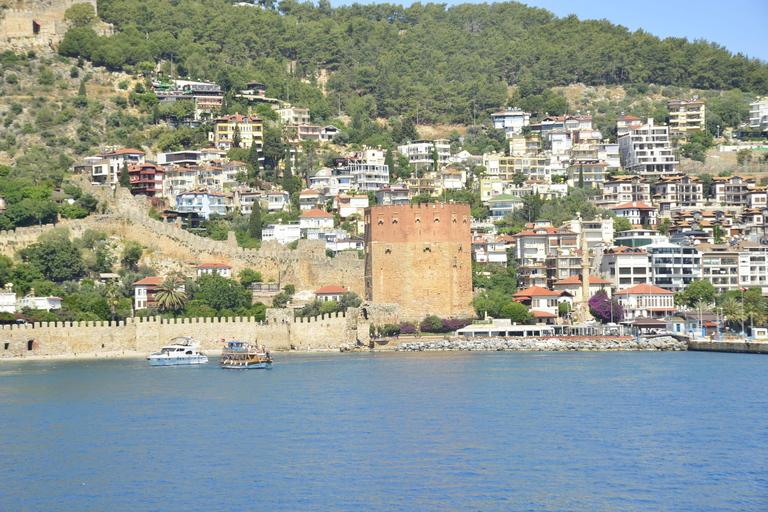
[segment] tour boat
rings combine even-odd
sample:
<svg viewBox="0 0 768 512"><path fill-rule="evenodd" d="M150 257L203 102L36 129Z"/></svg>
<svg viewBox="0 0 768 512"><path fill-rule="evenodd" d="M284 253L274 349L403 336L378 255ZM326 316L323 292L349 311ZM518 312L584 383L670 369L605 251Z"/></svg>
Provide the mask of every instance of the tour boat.
<svg viewBox="0 0 768 512"><path fill-rule="evenodd" d="M199 349L200 342L189 336L185 337L177 337L172 339L170 344L165 346L158 352L151 354L147 358L152 366L164 366L187 365L203 364L208 363L208 357L202 352Z"/></svg>
<svg viewBox="0 0 768 512"><path fill-rule="evenodd" d="M230 341L225 341L225 346L222 352L220 366L225 369L268 369L272 367L272 359L269 351L263 346L259 347L258 344L252 344L245 342L232 340Z"/></svg>

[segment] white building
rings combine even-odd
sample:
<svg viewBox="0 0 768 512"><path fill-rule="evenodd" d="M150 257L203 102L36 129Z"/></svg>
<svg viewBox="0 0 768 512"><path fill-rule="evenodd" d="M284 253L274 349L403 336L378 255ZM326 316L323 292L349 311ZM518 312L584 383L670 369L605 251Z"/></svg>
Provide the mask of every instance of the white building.
<svg viewBox="0 0 768 512"><path fill-rule="evenodd" d="M330 285L315 291L314 293L317 300L326 301L340 301L344 295L351 292L347 289L340 286Z"/></svg>
<svg viewBox="0 0 768 512"><path fill-rule="evenodd" d="M702 279L702 262L700 252L693 246L684 246L668 243L646 245L644 249L649 253L652 283L656 286L675 292L683 291L686 286L694 281Z"/></svg>
<svg viewBox="0 0 768 512"><path fill-rule="evenodd" d="M351 215L356 214L362 217L364 208L369 207L369 199L367 195L340 195L334 198L334 207L342 218L346 218Z"/></svg>
<svg viewBox="0 0 768 512"><path fill-rule="evenodd" d="M280 190L275 190L266 194L268 212L287 211L290 207L290 197L287 192Z"/></svg>
<svg viewBox="0 0 768 512"><path fill-rule="evenodd" d="M301 230L316 229L332 229L334 226L334 215L330 213L317 209L312 209L300 215L299 220L299 225Z"/></svg>
<svg viewBox="0 0 768 512"><path fill-rule="evenodd" d="M353 186L356 190L364 192L372 191L375 192L389 184L389 171L388 166L384 163L385 159L385 151L380 149L364 148L362 151L357 153L347 160L347 168L350 174L353 178Z"/></svg>
<svg viewBox="0 0 768 512"><path fill-rule="evenodd" d="M289 224L270 224L262 229L262 241L276 240L282 245L288 244L301 238L301 230L298 223L293 223Z"/></svg>
<svg viewBox="0 0 768 512"><path fill-rule="evenodd" d="M601 215L597 215L595 219L591 221L586 221L578 217L564 222L562 227L571 231L581 236L582 231L586 232L587 243L589 248L593 248L599 246L608 246L612 245L614 234L614 218L603 219Z"/></svg>
<svg viewBox="0 0 768 512"><path fill-rule="evenodd" d="M575 303L579 303L582 301L583 287L582 274L578 274L556 282L553 285L554 291L566 291L572 296ZM610 299L611 295L611 282L607 280L594 276L588 274L588 290L589 296L587 300L600 291L605 291Z"/></svg>
<svg viewBox="0 0 768 512"><path fill-rule="evenodd" d="M164 196L175 199L177 194L195 189L197 184L199 168L195 167L175 166L171 167L167 167L164 175L163 186L163 190Z"/></svg>
<svg viewBox="0 0 768 512"><path fill-rule="evenodd" d="M643 248L633 247L618 246L605 249L600 260L600 274L606 277L611 283L612 288L617 289L622 289L636 285L649 283L651 279L649 257L648 253Z"/></svg>
<svg viewBox="0 0 768 512"><path fill-rule="evenodd" d="M618 138L622 167L634 174L670 174L675 172L678 163L675 159L669 140L668 126L654 126L653 119L649 119L647 124L636 127L632 126L627 134L623 135Z"/></svg>
<svg viewBox="0 0 768 512"><path fill-rule="evenodd" d="M614 294L623 308L625 320L633 320L640 317L662 318L669 315L675 311L674 302L674 292L667 290L648 284L641 284L617 292Z"/></svg>
<svg viewBox="0 0 768 512"><path fill-rule="evenodd" d="M504 130L507 138L510 138L515 135L521 133L524 126L530 126L530 113L521 110L517 108L509 108L509 109L491 114L491 116L494 126L494 128Z"/></svg>
<svg viewBox="0 0 768 512"><path fill-rule="evenodd" d="M410 200L409 192L408 188L400 186L392 185L393 186L388 186L381 189L376 193L377 200L377 204L380 205L409 204Z"/></svg>
<svg viewBox="0 0 768 512"><path fill-rule="evenodd" d="M227 212L226 197L223 193L213 192L206 190L194 190L177 194L176 199L176 209L181 212L194 212L207 220L213 213L224 217Z"/></svg>
<svg viewBox="0 0 768 512"><path fill-rule="evenodd" d="M641 202L634 201L623 204L611 208L618 217L624 217L628 219L633 226L652 226L656 225L658 212L656 208Z"/></svg>
<svg viewBox="0 0 768 512"><path fill-rule="evenodd" d="M438 139L433 141L429 140L421 140L410 142L405 145L398 146L398 152L402 155L406 156L410 165L417 169L422 169L430 167L434 164L434 152L437 151L437 163L440 168L448 164L450 157L450 141L446 139Z"/></svg>
<svg viewBox="0 0 768 512"><path fill-rule="evenodd" d="M768 131L768 97L762 97L764 98L759 98L754 102L750 104L749 127L754 130Z"/></svg>
<svg viewBox="0 0 768 512"><path fill-rule="evenodd" d="M17 309L16 307L17 297L16 293L12 291L12 285L8 284L5 289L0 290L0 312L11 313L16 313Z"/></svg>
<svg viewBox="0 0 768 512"><path fill-rule="evenodd" d="M199 277L204 274L217 274L225 278L231 278L231 271L232 267L223 263L218 263L214 262L212 263L202 263L196 267L196 276Z"/></svg>
<svg viewBox="0 0 768 512"><path fill-rule="evenodd" d="M501 235L484 234L473 237L472 244L472 257L475 262L479 264L496 264L506 266L508 261L507 250L509 245L505 236Z"/></svg>
<svg viewBox="0 0 768 512"><path fill-rule="evenodd" d="M296 107L287 104L283 107L276 110L280 118L281 124L292 125L307 125L310 121L310 112L308 108Z"/></svg>

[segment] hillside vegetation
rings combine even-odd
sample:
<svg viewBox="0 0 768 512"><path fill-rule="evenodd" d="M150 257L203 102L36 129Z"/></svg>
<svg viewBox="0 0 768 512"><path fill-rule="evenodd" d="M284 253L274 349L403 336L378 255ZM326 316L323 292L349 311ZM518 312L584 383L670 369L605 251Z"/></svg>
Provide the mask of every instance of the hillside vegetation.
<svg viewBox="0 0 768 512"><path fill-rule="evenodd" d="M160 0L106 0L99 2L99 16L119 29L117 35L98 37L89 27L71 29L59 51L68 56L82 56L110 69L150 69L158 62L173 62L178 75L218 81L225 89L235 89L248 80L260 80L268 85L267 95L308 105L320 119L340 108L351 115L361 111L373 118L419 114L419 122L471 124L476 116L507 103L509 86L517 86L516 94L525 97L545 92L546 88L580 82L589 85L652 83L702 89L739 89L756 93L768 93L768 67L764 62L733 54L714 43L676 38L660 39L641 30L633 32L604 20L581 21L575 16L559 18L547 11L514 2L472 5L416 4L410 7L388 4L331 7L328 1L299 3L291 0L261 2L263 9L256 6L236 6L224 0L180 0L174 3ZM548 97L531 106L545 109Z"/></svg>

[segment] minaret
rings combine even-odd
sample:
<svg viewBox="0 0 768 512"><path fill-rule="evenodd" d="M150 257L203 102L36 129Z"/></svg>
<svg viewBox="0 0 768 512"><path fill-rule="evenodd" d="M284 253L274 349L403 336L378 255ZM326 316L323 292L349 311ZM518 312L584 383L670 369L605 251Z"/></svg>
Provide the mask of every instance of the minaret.
<svg viewBox="0 0 768 512"><path fill-rule="evenodd" d="M585 225L584 221L580 217L581 237L582 262L581 264L582 274L581 278L582 282L581 317L581 321L584 322L591 318L589 311L588 301L589 299L589 268L590 270L588 246Z"/></svg>

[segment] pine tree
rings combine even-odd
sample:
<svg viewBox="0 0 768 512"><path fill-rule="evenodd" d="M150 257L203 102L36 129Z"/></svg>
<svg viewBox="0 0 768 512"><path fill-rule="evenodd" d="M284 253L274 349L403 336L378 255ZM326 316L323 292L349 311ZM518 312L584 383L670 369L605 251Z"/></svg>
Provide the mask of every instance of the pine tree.
<svg viewBox="0 0 768 512"><path fill-rule="evenodd" d="M86 97L86 88L84 79L81 79L81 80L78 92L78 96Z"/></svg>
<svg viewBox="0 0 768 512"><path fill-rule="evenodd" d="M127 188L131 188L130 181L130 177L127 162L123 161L123 166L120 172L119 179L119 183L121 187Z"/></svg>
<svg viewBox="0 0 768 512"><path fill-rule="evenodd" d="M252 211L249 220L249 224L248 228L249 236L254 239L261 239L262 233L262 224L261 215L260 202L257 198L253 204Z"/></svg>

